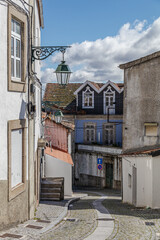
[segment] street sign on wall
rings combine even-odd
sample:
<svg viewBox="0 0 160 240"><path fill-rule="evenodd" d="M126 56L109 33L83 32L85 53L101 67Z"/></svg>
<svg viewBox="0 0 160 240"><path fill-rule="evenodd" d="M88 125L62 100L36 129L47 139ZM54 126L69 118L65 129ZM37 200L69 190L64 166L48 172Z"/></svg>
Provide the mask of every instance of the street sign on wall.
<svg viewBox="0 0 160 240"><path fill-rule="evenodd" d="M97 164L101 164L102 166L103 159L101 158L97 158Z"/></svg>
<svg viewBox="0 0 160 240"><path fill-rule="evenodd" d="M99 170L103 170L101 169L103 168L101 164L98 164L97 167Z"/></svg>

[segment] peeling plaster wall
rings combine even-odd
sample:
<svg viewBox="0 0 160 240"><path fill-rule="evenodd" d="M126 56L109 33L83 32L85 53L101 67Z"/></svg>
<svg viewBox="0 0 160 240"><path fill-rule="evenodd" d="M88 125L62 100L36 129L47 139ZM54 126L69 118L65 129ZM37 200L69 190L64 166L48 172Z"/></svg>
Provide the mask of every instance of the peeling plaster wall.
<svg viewBox="0 0 160 240"><path fill-rule="evenodd" d="M153 145L156 144L160 144L160 137L149 137L144 136L144 122L155 122L160 123L160 99L159 95L160 89L160 57L158 57L147 61L137 65L131 67L124 70L124 117L123 140L123 150L140 147ZM160 135L160 128L158 128L158 136Z"/></svg>

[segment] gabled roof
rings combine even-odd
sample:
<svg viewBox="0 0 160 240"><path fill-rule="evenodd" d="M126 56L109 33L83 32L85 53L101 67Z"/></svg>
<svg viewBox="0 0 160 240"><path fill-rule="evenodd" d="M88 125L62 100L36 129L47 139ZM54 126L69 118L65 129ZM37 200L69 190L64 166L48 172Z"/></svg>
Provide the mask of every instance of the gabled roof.
<svg viewBox="0 0 160 240"><path fill-rule="evenodd" d="M58 85L60 84L54 83L47 83L44 95L43 100L45 104L45 108L47 109L47 105L49 109L54 109L58 108L62 110L66 113L72 113L76 112L76 97L77 93L83 89L87 84L91 87L98 93L99 93L106 87L110 84L117 92L121 93L123 90L124 83L116 83L109 81L105 84L106 83L100 83L88 81L87 81L82 84L83 83L70 83L65 87Z"/></svg>
<svg viewBox="0 0 160 240"><path fill-rule="evenodd" d="M118 92L120 93L124 90L123 89L124 84L122 83L116 83L110 81L110 80L108 81L106 82L108 83L97 83L89 81L84 82L74 93L76 96L77 94L77 93L81 91L86 85L88 85L94 89L97 93L99 93L105 89L108 85L110 85Z"/></svg>
<svg viewBox="0 0 160 240"><path fill-rule="evenodd" d="M123 88L124 84L120 83L121 84L112 82L109 80L107 83L102 86L99 90L99 92L103 91L108 85L111 85L117 92L121 93L123 90Z"/></svg>
<svg viewBox="0 0 160 240"><path fill-rule="evenodd" d="M74 93L76 96L77 94L77 93L83 89L86 85L89 85L91 87L98 93L99 89L99 85L98 84L87 80L87 81L82 84L81 85Z"/></svg>

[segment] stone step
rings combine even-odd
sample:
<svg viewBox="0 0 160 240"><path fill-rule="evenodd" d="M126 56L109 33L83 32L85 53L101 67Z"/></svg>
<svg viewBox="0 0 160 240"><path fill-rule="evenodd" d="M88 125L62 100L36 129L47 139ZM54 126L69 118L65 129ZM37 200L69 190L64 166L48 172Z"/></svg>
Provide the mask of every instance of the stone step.
<svg viewBox="0 0 160 240"><path fill-rule="evenodd" d="M60 201L60 198L41 198L41 201Z"/></svg>
<svg viewBox="0 0 160 240"><path fill-rule="evenodd" d="M41 193L60 193L61 192L61 188L57 188L59 187L55 188L41 188Z"/></svg>
<svg viewBox="0 0 160 240"><path fill-rule="evenodd" d="M44 182L46 183L42 182L41 184L41 188L61 188L62 184L63 183L59 182L54 183L52 182L53 183Z"/></svg>
<svg viewBox="0 0 160 240"><path fill-rule="evenodd" d="M52 182L59 181L64 181L64 178L63 177L59 178L61 177L57 178L53 178L51 177L52 178L46 177L48 178L42 178L42 181L48 181Z"/></svg>
<svg viewBox="0 0 160 240"><path fill-rule="evenodd" d="M41 199L45 198L49 199L50 198L60 198L60 193L41 193Z"/></svg>

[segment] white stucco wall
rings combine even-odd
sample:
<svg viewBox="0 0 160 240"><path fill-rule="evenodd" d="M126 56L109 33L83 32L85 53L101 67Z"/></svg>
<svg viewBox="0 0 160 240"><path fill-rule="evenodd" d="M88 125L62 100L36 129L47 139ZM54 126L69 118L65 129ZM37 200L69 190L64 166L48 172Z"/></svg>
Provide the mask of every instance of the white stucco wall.
<svg viewBox="0 0 160 240"><path fill-rule="evenodd" d="M8 33L7 32L8 10L7 3L4 7L4 5L0 5L0 28L1 38L0 51L1 55L0 60L0 79L1 83L0 92L1 114L0 121L0 127L1 131L0 138L0 150L1 154L0 161L0 180L7 180L8 178L8 131L7 124L9 120L23 119L26 118L26 113L25 115L26 110L27 98L27 90L26 88L26 93L10 92L8 92L8 80L7 76L8 72L7 65L7 37ZM28 144L26 147L27 153L28 153ZM20 4L20 1L15 1L15 2ZM28 128L27 129L27 137L28 135ZM27 173L27 180L28 178L28 171ZM26 122L27 126L28 126L28 123ZM27 143L28 141L28 136L27 138ZM28 158L28 154L27 155L27 160ZM28 160L27 163L28 165Z"/></svg>
<svg viewBox="0 0 160 240"><path fill-rule="evenodd" d="M36 80L35 79L34 85L35 89L35 93L34 102L36 106L35 121L35 151L37 150L38 138L40 138L42 134L41 133L41 87L40 83ZM35 10L34 15L34 26L33 41L33 45L36 46L40 46L41 42L41 33L39 17L38 10L37 1L34 1ZM39 80L41 77L41 61L35 60L32 66L36 75L36 76Z"/></svg>
<svg viewBox="0 0 160 240"><path fill-rule="evenodd" d="M72 195L72 165L69 164L63 161L46 154L45 157L45 176L48 177L64 177L64 195Z"/></svg>
<svg viewBox="0 0 160 240"><path fill-rule="evenodd" d="M152 185L152 174L153 168L152 164L153 164L152 156L142 156L130 157L126 156L122 158L123 172L123 200L124 202L128 202L132 204L132 196L133 184L133 180L132 167L134 166L137 170L137 202L136 206L147 206L152 207L152 199L153 195L152 194L153 190ZM131 176L131 187L129 187L128 182L128 174L132 175Z"/></svg>
<svg viewBox="0 0 160 240"><path fill-rule="evenodd" d="M152 206L155 208L160 208L160 156L156 156L158 157L153 157L153 195Z"/></svg>

